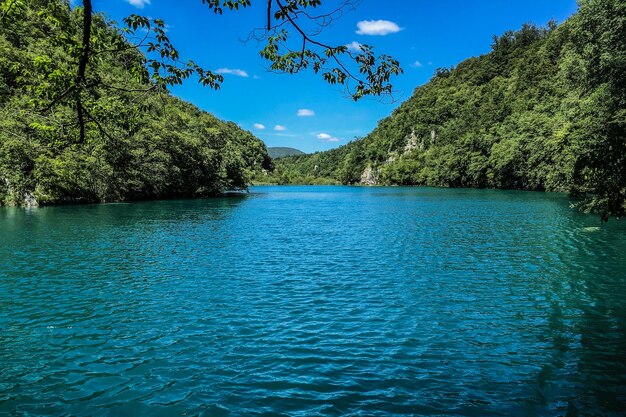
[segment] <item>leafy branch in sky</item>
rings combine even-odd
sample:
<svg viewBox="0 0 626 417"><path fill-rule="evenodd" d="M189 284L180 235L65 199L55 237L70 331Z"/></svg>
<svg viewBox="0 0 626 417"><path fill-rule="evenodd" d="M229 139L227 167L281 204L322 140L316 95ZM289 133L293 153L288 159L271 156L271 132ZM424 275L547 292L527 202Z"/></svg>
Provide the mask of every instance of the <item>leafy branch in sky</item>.
<svg viewBox="0 0 626 417"><path fill-rule="evenodd" d="M267 23L264 27L253 30L249 38L265 43L259 55L270 62L270 70L292 74L311 68L315 74L320 74L325 81L332 85L343 85L354 100L358 100L366 96L382 96L391 95L392 91L391 77L403 73L399 61L387 55L375 56L373 47L368 45L360 45L357 52L350 51L346 45L335 45L318 40L319 35L347 10L354 9L358 4L359 0L344 0L332 2L330 10L324 9L322 0L267 0L265 7ZM217 14L222 14L225 9L236 10L252 6L251 0L201 0Z"/></svg>
<svg viewBox="0 0 626 417"><path fill-rule="evenodd" d="M354 0L342 0L329 11L314 12L322 9L322 0L267 0L266 7L267 24L264 28L253 30L251 37L264 41L265 45L260 52L261 57L269 61L271 70L292 74L310 69L332 85L342 85L355 101L367 96L386 96L392 93L391 77L403 73L399 62L388 55L375 56L372 46L362 44L357 52L350 51L345 45L333 45L318 40L318 36L347 9L354 8L358 2ZM108 84L100 77L89 73L90 60L105 54L121 55L130 48L145 53L143 65L130 67L129 71L137 77L147 77L151 83L150 89L165 91L168 87L181 84L190 77L196 76L202 85L218 90L224 80L221 75L200 66L191 60L183 61L166 33L166 25L164 21L134 14L124 18L122 32L127 36L126 40L114 39L113 47L109 44L102 48L98 39L93 37L94 12L91 0L82 0L82 39L76 39L70 36L62 36L57 41L63 43L67 50L76 60L76 68L73 73L69 69L62 75L64 87L45 95L53 97L43 108L46 113L58 104L73 101L79 128L78 143L85 142L85 124L91 122L101 126L90 111L87 102L95 98L94 87L130 92L124 86ZM222 14L226 10L237 10L252 6L251 0L201 0L216 14ZM2 19L11 12L12 8L19 6L21 0L7 0L2 3Z"/></svg>

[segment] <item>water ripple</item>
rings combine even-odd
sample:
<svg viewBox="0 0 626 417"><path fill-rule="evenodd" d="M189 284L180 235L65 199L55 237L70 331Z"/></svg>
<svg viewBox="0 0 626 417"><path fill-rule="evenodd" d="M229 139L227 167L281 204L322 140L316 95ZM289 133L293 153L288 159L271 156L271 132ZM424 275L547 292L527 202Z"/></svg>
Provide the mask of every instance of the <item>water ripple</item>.
<svg viewBox="0 0 626 417"><path fill-rule="evenodd" d="M600 226L597 218L570 211L565 196L539 193L415 188L259 187L242 198L43 208L35 210L0 208L0 415L278 415L301 416L330 415L530 415L621 415L626 408L626 226L622 221Z"/></svg>

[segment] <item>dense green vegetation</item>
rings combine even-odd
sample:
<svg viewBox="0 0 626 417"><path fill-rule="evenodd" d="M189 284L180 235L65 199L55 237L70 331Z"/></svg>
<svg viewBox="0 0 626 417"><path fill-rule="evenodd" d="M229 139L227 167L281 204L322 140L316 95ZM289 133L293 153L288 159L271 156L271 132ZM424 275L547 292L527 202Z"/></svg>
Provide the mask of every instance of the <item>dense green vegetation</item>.
<svg viewBox="0 0 626 417"><path fill-rule="evenodd" d="M281 158L289 156L299 155L303 155L305 153L295 148L285 147L269 147L267 150L269 156L273 159Z"/></svg>
<svg viewBox="0 0 626 417"><path fill-rule="evenodd" d="M412 97L379 124L371 134L338 149L306 156L295 156L278 161L273 179L279 183L317 183L321 181L334 181L346 184L364 183L529 189L534 190L567 191L581 197L581 209L623 216L626 191L626 3L622 0L582 0L577 14L560 25L551 24L545 29L526 24L518 32L508 32L495 39L490 54L465 60L455 68L438 70L430 82L416 89Z"/></svg>
<svg viewBox="0 0 626 417"><path fill-rule="evenodd" d="M57 0L22 0L9 2L0 1L0 182L0 204L56 203L68 201L90 202L209 195L228 189L245 187L254 173L271 165L264 144L250 133L242 130L233 123L223 122L191 105L171 96L163 88L157 88L145 68L146 58L126 41L120 30L99 15L93 15L89 66L84 80L78 80L84 88L72 90L81 43L82 17L80 9L71 10L68 2ZM82 103L85 130L83 140L76 114L76 103ZM76 96L71 100L61 100L63 94Z"/></svg>

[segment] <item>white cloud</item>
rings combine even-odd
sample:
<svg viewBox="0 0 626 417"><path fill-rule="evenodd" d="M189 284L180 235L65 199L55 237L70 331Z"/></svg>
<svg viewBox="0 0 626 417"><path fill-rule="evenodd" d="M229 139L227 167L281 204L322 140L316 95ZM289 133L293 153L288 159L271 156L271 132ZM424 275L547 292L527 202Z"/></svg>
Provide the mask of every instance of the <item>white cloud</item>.
<svg viewBox="0 0 626 417"><path fill-rule="evenodd" d="M297 116L302 117L308 117L315 116L315 112L313 110L307 109L299 109L297 112Z"/></svg>
<svg viewBox="0 0 626 417"><path fill-rule="evenodd" d="M255 123L253 126L254 128L258 130L262 130L266 129L266 126L262 124L258 123Z"/></svg>
<svg viewBox="0 0 626 417"><path fill-rule="evenodd" d="M140 9L143 9L145 6L150 4L151 2L151 0L126 0L128 3Z"/></svg>
<svg viewBox="0 0 626 417"><path fill-rule="evenodd" d="M338 142L339 140L338 138L334 137L329 134L325 133L319 133L318 135L317 133L317 138L323 141L328 142Z"/></svg>
<svg viewBox="0 0 626 417"><path fill-rule="evenodd" d="M349 51L356 52L360 52L361 50L362 44L359 43L355 41L353 41L350 43L345 45L348 49Z"/></svg>
<svg viewBox="0 0 626 417"><path fill-rule="evenodd" d="M280 125L276 125L274 128L275 131L286 131L287 129L287 127Z"/></svg>
<svg viewBox="0 0 626 417"><path fill-rule="evenodd" d="M358 30L355 32L360 35L365 35L384 36L391 33L396 33L402 30L396 23L390 21L384 20L373 20L369 21L365 20L357 23Z"/></svg>
<svg viewBox="0 0 626 417"><path fill-rule="evenodd" d="M412 64L411 65L412 67L417 68L421 67L424 65L419 61L420 60L416 61Z"/></svg>
<svg viewBox="0 0 626 417"><path fill-rule="evenodd" d="M239 69L224 68L220 68L215 71L218 74L225 74L234 75L240 77L249 77L248 73L246 71Z"/></svg>

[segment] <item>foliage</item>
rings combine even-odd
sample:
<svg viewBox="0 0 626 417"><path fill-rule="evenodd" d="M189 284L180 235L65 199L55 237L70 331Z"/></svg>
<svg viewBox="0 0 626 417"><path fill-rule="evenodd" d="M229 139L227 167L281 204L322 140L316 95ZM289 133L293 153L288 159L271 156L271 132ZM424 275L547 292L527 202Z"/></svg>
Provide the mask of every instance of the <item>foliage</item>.
<svg viewBox="0 0 626 417"><path fill-rule="evenodd" d="M148 59L127 41L124 33L99 15L93 15L89 69L84 80L78 80L85 88L72 88L76 83L76 63L80 55L83 17L80 9L71 10L67 2L40 0L0 1L2 20L0 31L0 203L21 204L34 197L41 203L76 201L90 202L209 195L228 188L244 188L256 172L271 166L263 142L231 123L223 122L191 105L169 95L159 82L157 68L152 73L145 69ZM76 103L81 103L86 118L84 139L80 140L80 127L76 117ZM60 99L59 94L74 94L79 101ZM161 71L163 76L172 76L173 72Z"/></svg>
<svg viewBox="0 0 626 417"><path fill-rule="evenodd" d="M558 26L552 22L545 28L528 25L495 38L490 54L465 60L455 68L437 70L430 82L416 89L412 97L381 122L375 130L365 138L328 152L283 159L276 163L285 180L321 177L347 184L361 183L364 172L369 168L378 183L464 187L512 188L533 190L568 191L580 198L582 209L601 213L604 219L609 215L623 216L626 193L626 35L626 3L621 0L583 0L577 14Z"/></svg>
<svg viewBox="0 0 626 417"><path fill-rule="evenodd" d="M367 96L389 96L392 92L391 78L402 73L399 61L388 55L375 55L372 45L360 45L357 51L350 50L346 45L333 45L319 41L318 35L329 26L348 9L353 9L360 0L337 0L333 1L311 0L267 0L266 5L267 24L262 28L256 29L250 34L250 38L265 44L259 55L270 62L270 70L292 74L309 69L318 74L329 84L344 86L349 95L356 101ZM221 14L226 10L236 10L252 6L252 0L201 0L217 14Z"/></svg>

